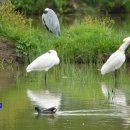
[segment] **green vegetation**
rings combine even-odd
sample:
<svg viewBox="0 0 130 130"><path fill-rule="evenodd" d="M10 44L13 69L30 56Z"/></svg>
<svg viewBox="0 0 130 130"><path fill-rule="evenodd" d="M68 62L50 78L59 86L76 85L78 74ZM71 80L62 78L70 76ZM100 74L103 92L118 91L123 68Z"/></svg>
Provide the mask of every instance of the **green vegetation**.
<svg viewBox="0 0 130 130"><path fill-rule="evenodd" d="M20 54L25 55L31 59L47 51L48 50L53 49L57 50L60 57L62 61L67 62L79 62L77 63L83 62L81 63L92 62L101 61L102 55L104 53L110 53L116 50L122 42L123 38L129 35L127 34L129 33L125 32L121 33L114 30L113 28L114 22L108 18L107 18L100 20L88 16L84 21L79 24L72 25L71 27L67 28L61 28L61 36L59 37L54 36L53 34L48 32L45 28L44 26L42 30L41 29L32 27L32 21L31 19L27 19L24 15L15 10L14 6L9 2L6 3L0 6L0 35L7 37L14 41L17 49L18 54Z"/></svg>
<svg viewBox="0 0 130 130"><path fill-rule="evenodd" d="M9 0L7 3L0 5L0 34L11 39L12 40L16 43L17 51L20 55L21 54L27 55L28 54L30 49L32 49L35 45L30 43L32 42L29 40L33 37L34 39L34 35L35 31L31 26L31 19L28 19L22 14L19 13L21 12L15 11L15 8L10 2Z"/></svg>
<svg viewBox="0 0 130 130"><path fill-rule="evenodd" d="M128 0L85 0L85 1L85 2L90 5L97 8L101 11L111 13L118 13L129 12L130 10L130 1ZM83 2L84 0L82 0Z"/></svg>
<svg viewBox="0 0 130 130"><path fill-rule="evenodd" d="M53 8L53 7L57 9L57 10L61 12L62 10L63 12L64 6L67 7L66 3L68 2L65 0L49 0L51 1L45 0L11 0L12 3L16 6L17 10L23 11L24 13L31 14L40 14L42 13L44 8L46 7L50 7Z"/></svg>
<svg viewBox="0 0 130 130"><path fill-rule="evenodd" d="M35 11L37 13L41 13L43 10L43 5L45 5L46 0L37 0L39 1L35 0L11 0L11 2L15 5L18 10L23 11L25 12L23 13L26 13L31 14L31 13L35 14Z"/></svg>
<svg viewBox="0 0 130 130"><path fill-rule="evenodd" d="M98 11L111 13L128 12L130 11L130 1L128 0L82 0L78 1L74 0L53 0L47 1L49 0L11 0L11 2L15 5L17 9L25 12L29 14L31 14L42 13L44 8L47 7L53 8L61 13L71 12L87 10L91 10L91 12L95 11L96 13L98 9ZM96 11L95 10L96 8Z"/></svg>

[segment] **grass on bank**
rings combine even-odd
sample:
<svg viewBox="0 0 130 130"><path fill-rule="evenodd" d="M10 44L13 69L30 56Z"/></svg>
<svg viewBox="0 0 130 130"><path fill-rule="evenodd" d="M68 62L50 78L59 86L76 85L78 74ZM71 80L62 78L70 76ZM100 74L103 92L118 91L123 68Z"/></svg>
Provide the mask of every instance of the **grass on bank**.
<svg viewBox="0 0 130 130"><path fill-rule="evenodd" d="M122 42L123 38L127 37L129 33L125 32L117 32L117 31L113 29L114 23L113 25L113 21L108 18L100 20L95 18L95 19L88 17L82 22L78 24L75 24L68 28L62 28L61 31L61 36L57 37L50 33L43 26L43 30L36 28L32 27L32 20L27 18L22 14L17 11L15 11L15 7L12 5L10 1L8 1L4 4L0 5L0 35L7 37L14 41L17 49L17 53L20 54L25 55L31 59L31 60L50 49L56 49L62 61L67 62L84 62L82 63L90 62L94 62L102 60L101 58L101 54L104 53L112 52L116 50Z"/></svg>

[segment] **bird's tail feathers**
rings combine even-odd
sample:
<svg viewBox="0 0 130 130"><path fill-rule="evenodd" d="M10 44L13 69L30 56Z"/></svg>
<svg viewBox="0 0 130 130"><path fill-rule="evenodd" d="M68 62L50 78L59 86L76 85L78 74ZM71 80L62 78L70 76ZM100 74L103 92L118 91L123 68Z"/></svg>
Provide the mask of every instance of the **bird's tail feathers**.
<svg viewBox="0 0 130 130"><path fill-rule="evenodd" d="M28 72L31 72L31 70L29 66L26 68L27 73Z"/></svg>

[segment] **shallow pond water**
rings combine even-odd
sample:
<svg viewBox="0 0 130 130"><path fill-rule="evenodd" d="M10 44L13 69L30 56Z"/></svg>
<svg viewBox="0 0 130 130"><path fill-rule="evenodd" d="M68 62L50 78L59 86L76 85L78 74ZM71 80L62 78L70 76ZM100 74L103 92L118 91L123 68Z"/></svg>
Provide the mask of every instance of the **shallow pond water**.
<svg viewBox="0 0 130 130"><path fill-rule="evenodd" d="M123 66L119 72L118 78L116 84L112 73L104 76L101 76L99 69L102 65L73 65L61 64L53 68L48 72L47 77L47 85L45 88L44 81L44 72L38 72L26 73L25 70L26 66L17 66L1 68L0 71L0 102L2 103L2 107L0 110L0 129L3 130L44 130L42 129L49 130L87 130L85 129L94 130L98 130L96 129L105 130L103 129L110 130L126 130L130 129L130 65L128 64ZM40 115L34 110L35 106L39 106L42 108L57 107L57 113L48 115L46 114Z"/></svg>

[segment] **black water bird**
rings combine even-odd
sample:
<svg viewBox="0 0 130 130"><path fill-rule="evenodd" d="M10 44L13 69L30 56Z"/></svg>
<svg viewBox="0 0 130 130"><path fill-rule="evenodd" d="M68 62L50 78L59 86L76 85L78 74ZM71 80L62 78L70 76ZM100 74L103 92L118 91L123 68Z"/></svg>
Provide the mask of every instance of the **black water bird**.
<svg viewBox="0 0 130 130"><path fill-rule="evenodd" d="M41 110L39 106L36 106L35 109L38 113L39 114L52 114L56 113L57 110L56 107L52 107L44 110Z"/></svg>

